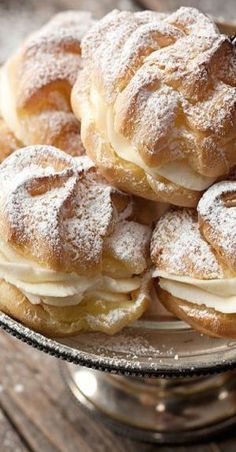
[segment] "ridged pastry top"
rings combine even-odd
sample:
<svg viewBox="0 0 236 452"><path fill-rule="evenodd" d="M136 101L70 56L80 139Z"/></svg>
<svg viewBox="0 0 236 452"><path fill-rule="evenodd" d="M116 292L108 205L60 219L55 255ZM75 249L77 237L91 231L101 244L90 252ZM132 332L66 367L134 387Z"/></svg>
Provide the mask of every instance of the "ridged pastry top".
<svg viewBox="0 0 236 452"><path fill-rule="evenodd" d="M203 279L209 279L236 276L236 181L231 180L216 183L205 192L200 201L197 208L197 212L190 209L173 209L165 214L158 222L153 233L151 247L151 255L153 263L160 269L173 274L193 277Z"/></svg>
<svg viewBox="0 0 236 452"><path fill-rule="evenodd" d="M29 37L22 49L22 63L19 72L21 76L19 81L18 90L16 94L17 105L21 108L29 104L38 91L53 82L67 82L68 87L73 85L76 79L77 73L81 65L81 61L80 57L81 51L80 44L83 37L86 32L93 23L91 14L87 12L68 11L60 13L54 17L43 27L37 32Z"/></svg>
<svg viewBox="0 0 236 452"><path fill-rule="evenodd" d="M202 312L202 321L207 312L208 307L224 314L236 314L236 308L236 182L232 180L217 183L208 189L201 198L196 211L184 209L180 210L173 210L164 215L156 226L151 243L151 258L155 268L154 276L159 278L158 285L158 290L163 290L169 294L175 308L181 299L195 305L194 309L198 310L198 305L206 306ZM220 325L214 315L211 319L211 327L217 330Z"/></svg>
<svg viewBox="0 0 236 452"><path fill-rule="evenodd" d="M182 7L173 14L161 17L151 12L141 12L135 13L114 11L101 20L91 29L82 41L82 52L90 84L104 100L106 104L112 106L115 133L123 137L138 153L145 165L153 168L177 161L186 162L199 174L210 177L217 177L228 172L229 168L236 163L236 55L234 46L226 36L221 34L212 20L195 9Z"/></svg>
<svg viewBox="0 0 236 452"><path fill-rule="evenodd" d="M37 32L31 35L15 55L7 61L3 68L0 81L0 109L5 120L18 138L25 144L52 144L61 148L72 154L77 154L83 150L80 140L80 125L71 110L70 101L70 93L77 76L78 71L81 67L81 39L93 23L90 12L83 12L69 11L60 13L54 17L43 27Z"/></svg>
<svg viewBox="0 0 236 452"><path fill-rule="evenodd" d="M229 268L232 273L236 274L236 181L223 181L214 185L204 194L199 203L198 208L200 226L206 239L218 252L226 268Z"/></svg>
<svg viewBox="0 0 236 452"><path fill-rule="evenodd" d="M223 277L222 267L209 243L205 240L200 231L197 214L194 210L188 209L174 209L166 213L158 222L153 233L151 244L151 258L154 265L159 271L164 271L166 274L184 276L201 279L215 279Z"/></svg>
<svg viewBox="0 0 236 452"><path fill-rule="evenodd" d="M142 259L138 264L132 264L140 267L136 270L144 271L147 263L146 259L148 242L150 232L148 227L139 225L132 230L133 240L131 246L124 237L129 237L130 229L125 220L132 214L132 202L129 196L109 186L103 178L97 174L96 170L87 157L73 158L51 146L33 146L17 151L2 163L0 170L0 182L1 186L0 201L0 238L24 257L31 259L48 268L65 272L75 272L88 275L101 271L103 253L112 247L111 257L119 259L124 254L124 260ZM110 238L114 231L116 239ZM117 226L121 221L124 226ZM105 244L109 236L109 244Z"/></svg>

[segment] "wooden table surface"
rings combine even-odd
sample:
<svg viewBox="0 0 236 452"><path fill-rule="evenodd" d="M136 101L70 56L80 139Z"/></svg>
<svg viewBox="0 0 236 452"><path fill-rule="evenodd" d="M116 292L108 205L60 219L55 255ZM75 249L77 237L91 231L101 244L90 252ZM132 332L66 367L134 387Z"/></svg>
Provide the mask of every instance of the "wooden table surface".
<svg viewBox="0 0 236 452"><path fill-rule="evenodd" d="M1 352L0 365L0 452L26 452L30 451L41 452L148 452L156 450L163 452L172 452L174 447L162 447L139 443L135 442L114 434L97 421L90 419L75 401L62 380L58 367L58 360L32 348L7 334L0 331L0 348ZM188 447L176 447L173 452L235 452L236 448L236 441L232 433L214 442Z"/></svg>

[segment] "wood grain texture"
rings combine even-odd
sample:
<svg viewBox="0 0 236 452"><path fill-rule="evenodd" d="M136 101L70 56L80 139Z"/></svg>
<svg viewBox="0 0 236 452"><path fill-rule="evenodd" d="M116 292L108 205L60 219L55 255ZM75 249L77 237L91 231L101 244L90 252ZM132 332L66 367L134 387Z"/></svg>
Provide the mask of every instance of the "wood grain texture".
<svg viewBox="0 0 236 452"><path fill-rule="evenodd" d="M9 418L8 413L3 410L5 409L1 408L0 411L0 440L1 450L4 450L6 452L10 452L13 450L17 452L24 452L28 450L29 450L27 445L19 432L16 431L15 426L12 422L11 418Z"/></svg>
<svg viewBox="0 0 236 452"><path fill-rule="evenodd" d="M138 443L114 434L100 423L88 417L74 400L64 384L59 373L57 360L31 348L3 332L0 332L0 347L1 351L0 368L1 381L0 386L0 452L23 452L27 451L44 452L138 452L149 452L157 450L161 452L173 452L173 447L162 447ZM236 441L231 433L217 442L187 447L176 447L174 452L218 452L222 451L232 452L236 450Z"/></svg>

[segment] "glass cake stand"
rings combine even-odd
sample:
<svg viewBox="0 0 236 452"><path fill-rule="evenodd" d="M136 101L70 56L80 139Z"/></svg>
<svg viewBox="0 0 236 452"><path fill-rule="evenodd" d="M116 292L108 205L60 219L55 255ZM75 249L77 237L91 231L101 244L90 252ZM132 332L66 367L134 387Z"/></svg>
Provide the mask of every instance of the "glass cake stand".
<svg viewBox="0 0 236 452"><path fill-rule="evenodd" d="M91 415L96 416L116 431L138 440L174 444L197 440L202 440L221 432L233 424L236 419L236 370L236 341L210 338L194 331L184 323L167 316L146 318L138 321L114 336L109 336L98 333L84 333L74 337L59 339L49 339L31 330L4 314L0 314L0 326L13 335L40 350L60 358L60 369L66 383L78 401Z"/></svg>

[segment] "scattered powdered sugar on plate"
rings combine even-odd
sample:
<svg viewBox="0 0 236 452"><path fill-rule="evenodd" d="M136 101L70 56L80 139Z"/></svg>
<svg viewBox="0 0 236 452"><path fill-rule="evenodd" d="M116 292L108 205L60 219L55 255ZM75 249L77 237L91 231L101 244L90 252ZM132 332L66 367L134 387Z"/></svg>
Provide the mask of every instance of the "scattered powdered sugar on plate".
<svg viewBox="0 0 236 452"><path fill-rule="evenodd" d="M131 358L136 359L141 356L147 357L152 359L160 357L161 353L160 349L154 347L150 345L149 341L140 336L133 337L129 337L129 335L124 333L119 339L119 341L114 337L112 336L107 339L104 337L99 337L99 345L96 351L102 356L107 356L107 348L109 348L109 352L115 356L118 353L124 353L125 349L127 352L127 358ZM95 342L94 345L95 348Z"/></svg>
<svg viewBox="0 0 236 452"><path fill-rule="evenodd" d="M145 337L143 330L134 334L134 330L132 329L125 329L121 332L113 336L109 336L98 333L94 333L91 335L87 335L87 340L86 347L90 352L100 356L101 358L105 358L109 357L114 363L117 357L127 359L133 360L137 364L142 358L149 361L153 361L156 359L160 360L161 357L165 357L174 358L175 350L173 346L166 345L165 341L159 343L158 346L153 346L149 336ZM80 347L84 348L84 341L86 341L86 335L83 334L79 337L65 339L65 344L67 344L71 347L76 347L76 342L79 341Z"/></svg>
<svg viewBox="0 0 236 452"><path fill-rule="evenodd" d="M151 331L148 326L135 328L132 326L113 336L98 333L82 334L75 337L70 337L54 340L46 337L31 330L4 314L0 314L0 325L9 332L32 346L61 359L78 364L113 373L120 373L124 375L143 376L179 376L183 373L187 375L215 371L215 366L230 366L235 360L235 354L236 342L223 339L218 339L207 337L196 332L189 328L180 330L171 328L160 330L158 324ZM173 359L178 354L178 359Z"/></svg>

